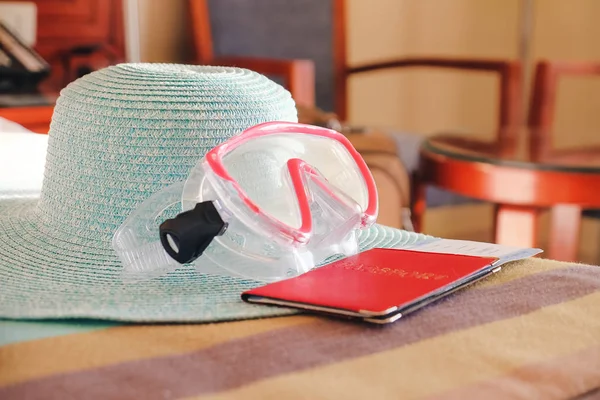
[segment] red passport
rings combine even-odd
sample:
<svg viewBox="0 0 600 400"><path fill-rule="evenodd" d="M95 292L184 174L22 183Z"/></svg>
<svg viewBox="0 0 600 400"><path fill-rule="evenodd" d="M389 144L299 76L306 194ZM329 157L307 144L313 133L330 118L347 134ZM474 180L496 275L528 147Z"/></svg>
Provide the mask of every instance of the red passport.
<svg viewBox="0 0 600 400"><path fill-rule="evenodd" d="M375 323L388 323L396 321L403 316L474 282L500 270L500 266L495 265L499 258L434 253L406 250L376 248L326 265L299 276L246 291L241 296L245 302L290 307L304 310L360 319Z"/></svg>

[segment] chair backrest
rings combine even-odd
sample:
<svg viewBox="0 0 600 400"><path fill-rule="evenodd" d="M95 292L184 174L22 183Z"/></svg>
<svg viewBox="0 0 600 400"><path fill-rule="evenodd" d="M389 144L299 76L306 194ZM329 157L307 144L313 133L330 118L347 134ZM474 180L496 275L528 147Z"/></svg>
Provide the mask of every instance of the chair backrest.
<svg viewBox="0 0 600 400"><path fill-rule="evenodd" d="M548 157L558 154L553 142L553 126L556 116L558 84L560 76L600 76L600 62L557 61L541 60L536 65L533 86L530 98L529 114L527 123L530 131L530 151L538 157ZM589 147L587 150L596 151Z"/></svg>
<svg viewBox="0 0 600 400"><path fill-rule="evenodd" d="M528 124L531 129L537 132L542 132L547 135L552 128L556 112L557 90L560 76L587 76L600 75L600 62L594 62L552 61L544 60L536 63L528 120Z"/></svg>
<svg viewBox="0 0 600 400"><path fill-rule="evenodd" d="M489 72L496 73L499 77L499 104L498 123L499 133L506 132L521 125L522 105L521 97L522 87L522 69L520 61L508 60L491 60L456 58L434 58L424 57L422 58L403 58L387 61L354 66L350 68L346 68L345 77L354 74L394 68L423 67L431 67L447 69L455 69L469 71Z"/></svg>
<svg viewBox="0 0 600 400"><path fill-rule="evenodd" d="M331 57L333 47L332 32L332 5L331 1L315 0L297 0L291 1L269 0L189 0L191 13L194 20L194 38L197 62L209 63L216 58L233 56L238 57L259 57L277 59L309 59L315 63L315 86L316 102L319 107L328 110L334 109L334 70Z"/></svg>

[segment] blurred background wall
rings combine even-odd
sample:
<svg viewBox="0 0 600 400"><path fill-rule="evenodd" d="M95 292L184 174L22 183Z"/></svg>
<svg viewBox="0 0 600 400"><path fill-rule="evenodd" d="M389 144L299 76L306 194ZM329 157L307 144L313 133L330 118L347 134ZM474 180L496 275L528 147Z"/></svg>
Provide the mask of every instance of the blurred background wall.
<svg viewBox="0 0 600 400"><path fill-rule="evenodd" d="M188 8L188 0L136 0L138 4L140 40L140 52L141 60L145 62L185 62L191 53L189 33Z"/></svg>
<svg viewBox="0 0 600 400"><path fill-rule="evenodd" d="M600 33L597 17L600 13L600 0L380 0L374 1L348 0L348 57L352 64L395 56L438 55L470 57L515 58L524 57L529 61L525 71L532 72L532 62L541 58L552 58L577 60L600 59L600 47L597 43ZM391 127L428 135L445 129L464 130L483 137L491 136L496 119L496 81L492 76L443 71L414 70L381 72L353 77L350 86L350 114L352 122ZM191 53L188 33L187 0L138 0L140 9L141 57L143 61L160 62L184 62ZM555 129L562 133L556 137L559 146L580 145L597 141L593 127L600 125L600 79L564 79L559 88L559 111ZM521 55L523 32L524 5L531 4L531 32L525 31L529 54Z"/></svg>

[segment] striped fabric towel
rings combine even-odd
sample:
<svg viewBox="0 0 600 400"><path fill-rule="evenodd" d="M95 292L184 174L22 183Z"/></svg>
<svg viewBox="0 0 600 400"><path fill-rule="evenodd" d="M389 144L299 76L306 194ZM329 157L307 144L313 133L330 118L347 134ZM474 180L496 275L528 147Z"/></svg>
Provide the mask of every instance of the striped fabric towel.
<svg viewBox="0 0 600 400"><path fill-rule="evenodd" d="M121 325L97 322L0 322L0 399L165 399L188 398L231 399L364 399L368 398L387 399L536 399L599 398L600 391L600 267L528 259L507 265L500 273L391 325L379 327L306 315L210 324L154 325Z"/></svg>

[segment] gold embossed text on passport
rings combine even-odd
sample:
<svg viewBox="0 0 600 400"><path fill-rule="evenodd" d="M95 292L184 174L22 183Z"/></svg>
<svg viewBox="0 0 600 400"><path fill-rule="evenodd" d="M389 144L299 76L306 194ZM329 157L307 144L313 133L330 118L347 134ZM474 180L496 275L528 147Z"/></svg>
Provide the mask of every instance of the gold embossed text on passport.
<svg viewBox="0 0 600 400"><path fill-rule="evenodd" d="M448 275L417 271L407 271L400 268L386 267L382 267L373 264L355 263L351 261L344 261L336 265L338 268L342 268L348 270L352 270L369 273L391 276L395 276L403 278L407 278L427 280L434 280L449 279Z"/></svg>

